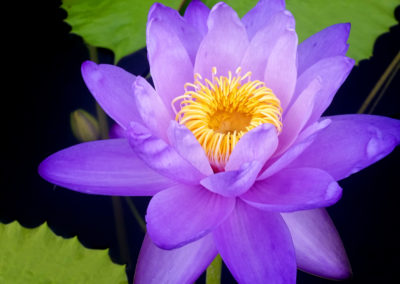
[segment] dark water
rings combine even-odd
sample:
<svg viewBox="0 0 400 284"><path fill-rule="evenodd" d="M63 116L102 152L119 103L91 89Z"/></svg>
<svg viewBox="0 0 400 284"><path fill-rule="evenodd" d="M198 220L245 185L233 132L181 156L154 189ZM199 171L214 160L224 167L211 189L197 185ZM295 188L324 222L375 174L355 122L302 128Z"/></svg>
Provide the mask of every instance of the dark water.
<svg viewBox="0 0 400 284"><path fill-rule="evenodd" d="M77 235L82 244L89 248L110 248L110 255L113 261L127 264L127 274L131 282L143 234L133 217L124 199L119 200L123 216L123 223L129 248L124 248L122 254L118 244L113 205L110 197L85 195L54 186L39 178L36 169L40 161L51 153L77 143L69 129L69 113L78 108L83 108L95 114L94 101L86 88L80 75L80 64L89 57L84 44L78 36L69 34L70 27L62 21L67 15L59 7L59 1L36 1L29 6L25 3L11 11L14 16L7 25L15 28L17 40L4 36L4 45L12 50L3 54L4 61L11 60L11 65L2 69L14 80L6 81L3 89L2 132L3 150L1 156L0 222L7 223L17 220L25 227L35 227L46 221L57 235L68 237ZM365 170L340 182L344 190L343 199L328 209L341 235L353 268L354 277L344 283L398 283L398 272L400 248L398 231L399 221L399 197L400 149L396 149L391 155ZM396 54L400 49L400 24L379 37L375 45L373 58L363 61L356 67L340 90L327 114L355 113ZM398 73L373 113L400 119L400 77ZM137 75L147 74L149 69L146 59L146 51L142 50L120 62L123 67ZM330 281L298 272L298 283L330 283ZM150 198L132 198L143 217ZM106 63L112 63L112 53L100 49L100 61ZM223 274L223 283L235 283L226 268ZM396 12L398 22L400 17L400 7ZM204 283L204 276L197 282Z"/></svg>

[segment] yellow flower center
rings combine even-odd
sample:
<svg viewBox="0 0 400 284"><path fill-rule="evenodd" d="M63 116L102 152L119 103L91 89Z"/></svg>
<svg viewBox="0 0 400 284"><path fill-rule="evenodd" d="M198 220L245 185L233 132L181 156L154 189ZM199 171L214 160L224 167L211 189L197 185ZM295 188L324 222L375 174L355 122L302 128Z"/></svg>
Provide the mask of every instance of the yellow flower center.
<svg viewBox="0 0 400 284"><path fill-rule="evenodd" d="M211 164L218 170L222 170L235 146L243 135L252 129L264 123L270 123L274 125L279 134L282 128L281 115L282 111L279 100L273 93L263 82L257 80L251 81L249 72L241 76L241 67L237 68L234 77L230 71L227 76L217 76L217 71L215 67L212 68L212 81L207 79L203 80L200 74L194 74L194 83L185 83L185 93L173 100L172 105L176 114L176 119L180 124L184 124L194 135L205 151ZM180 101L180 110L176 112L175 103Z"/></svg>

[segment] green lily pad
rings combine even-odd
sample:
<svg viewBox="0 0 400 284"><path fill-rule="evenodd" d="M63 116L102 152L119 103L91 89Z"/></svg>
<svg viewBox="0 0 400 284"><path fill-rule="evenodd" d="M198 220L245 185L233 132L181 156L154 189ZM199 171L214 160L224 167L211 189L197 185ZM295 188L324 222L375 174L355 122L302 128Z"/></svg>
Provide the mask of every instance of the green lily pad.
<svg viewBox="0 0 400 284"><path fill-rule="evenodd" d="M80 35L89 44L97 47L108 48L114 52L116 62L121 58L136 51L145 46L145 34L148 11L153 3L160 2L175 9L179 9L180 0L156 1L152 0L63 0L62 8L66 10L68 14L66 21L72 28L71 32Z"/></svg>
<svg viewBox="0 0 400 284"><path fill-rule="evenodd" d="M66 239L55 235L51 230L46 223L34 229L28 229L23 227L16 221L7 225L0 223L0 283L10 283L17 284L21 283L54 284L70 283L105 284L114 283L123 284L127 283L125 271L125 266L113 264L108 255L108 250L99 250L87 249L78 241L77 237Z"/></svg>
<svg viewBox="0 0 400 284"><path fill-rule="evenodd" d="M324 0L304 0L300 1L296 0L287 0L287 8L292 12L296 19L296 28L299 34L299 39L303 40L322 29L333 24L351 22L351 32L348 42L350 46L347 55L359 62L360 60L369 58L372 54L374 44L377 37L382 34L389 31L390 26L395 25L394 11L399 2L398 0L338 0L334 1Z"/></svg>

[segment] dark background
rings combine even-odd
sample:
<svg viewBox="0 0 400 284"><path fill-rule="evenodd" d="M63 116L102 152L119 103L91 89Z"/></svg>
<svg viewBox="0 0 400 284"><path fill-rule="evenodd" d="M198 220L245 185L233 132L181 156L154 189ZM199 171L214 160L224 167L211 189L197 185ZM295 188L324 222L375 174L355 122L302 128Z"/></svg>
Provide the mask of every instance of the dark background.
<svg viewBox="0 0 400 284"><path fill-rule="evenodd" d="M67 13L59 8L61 1L35 1L35 3L18 3L18 7L7 10L11 17L4 26L2 45L8 49L2 55L4 77L2 96L2 138L0 208L0 222L7 223L17 220L25 227L35 227L46 221L57 235L68 237L77 235L82 244L89 248L110 248L111 259L116 263L127 264L127 274L131 283L137 257L144 234L133 217L125 200L121 198L115 202L122 211L124 228L129 247L120 251L117 239L115 215L112 199L106 196L85 195L54 186L41 179L37 173L37 165L48 155L79 142L71 134L69 123L69 113L81 107L95 115L94 101L84 84L80 74L80 64L90 56L81 38L69 33L70 28L64 21ZM400 249L398 227L400 186L399 177L400 149L396 149L392 154L374 165L340 182L344 190L343 198L328 210L340 233L352 265L354 276L343 283L399 283L398 273ZM377 39L371 59L362 61L354 69L338 93L327 114L355 113L392 60L400 49L400 25L398 24ZM400 76L398 71L373 113L400 119ZM149 71L145 49L124 59L118 64L137 75L146 75ZM298 283L333 283L328 280L298 272ZM149 198L135 197L133 201L144 216ZM110 51L100 49L100 62L111 63L114 57ZM236 283L225 268L223 274L223 283ZM400 6L394 12L400 22ZM204 283L204 274L198 282Z"/></svg>

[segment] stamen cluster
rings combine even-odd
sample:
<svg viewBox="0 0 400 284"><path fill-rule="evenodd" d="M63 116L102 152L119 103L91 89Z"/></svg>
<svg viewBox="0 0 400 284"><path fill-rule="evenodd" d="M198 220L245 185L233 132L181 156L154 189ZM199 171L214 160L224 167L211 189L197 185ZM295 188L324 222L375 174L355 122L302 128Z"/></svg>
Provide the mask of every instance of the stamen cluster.
<svg viewBox="0 0 400 284"><path fill-rule="evenodd" d="M251 81L251 72L247 72L244 76L241 76L241 67L237 68L235 72L235 77L230 70L227 76L217 76L217 71L215 67L212 68L212 80L204 79L197 72L194 76L194 83L185 83L185 93L173 100L172 105L176 114L176 119L180 124L184 124L192 132L204 149L212 165L218 169L222 170L235 146L243 135L252 129L264 123L270 123L274 125L279 134L282 128L281 115L282 111L279 100L270 89L266 87L265 83L258 80ZM176 112L175 103L179 101L180 110Z"/></svg>

